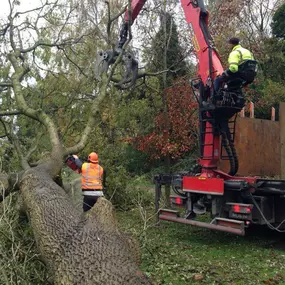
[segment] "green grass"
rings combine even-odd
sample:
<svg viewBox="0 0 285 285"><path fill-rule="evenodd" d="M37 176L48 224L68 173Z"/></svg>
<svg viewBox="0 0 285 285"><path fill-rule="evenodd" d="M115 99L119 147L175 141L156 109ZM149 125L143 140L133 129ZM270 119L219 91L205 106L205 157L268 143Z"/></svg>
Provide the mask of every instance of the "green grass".
<svg viewBox="0 0 285 285"><path fill-rule="evenodd" d="M241 237L234 235L191 226L182 224L162 221L160 226L156 227L151 225L153 220L147 221L148 228L143 231L144 225L138 210L118 213L118 218L122 229L133 233L139 240L141 244L142 262L141 268L148 275L159 285L213 284L285 284L285 251L275 249L274 244L279 241L283 240L285 244L285 235L278 235L268 230L256 230L252 231L245 237ZM154 209L149 209L150 216Z"/></svg>

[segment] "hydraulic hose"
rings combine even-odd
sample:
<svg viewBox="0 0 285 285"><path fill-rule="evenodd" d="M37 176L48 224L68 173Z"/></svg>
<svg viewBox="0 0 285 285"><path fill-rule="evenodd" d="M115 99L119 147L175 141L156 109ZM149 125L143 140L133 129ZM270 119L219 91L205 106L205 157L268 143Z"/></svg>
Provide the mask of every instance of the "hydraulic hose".
<svg viewBox="0 0 285 285"><path fill-rule="evenodd" d="M179 196L184 197L186 197L186 194L180 191L179 190L176 186L172 185L172 188L175 193Z"/></svg>
<svg viewBox="0 0 285 285"><path fill-rule="evenodd" d="M222 144L224 147L229 158L230 166L230 171L227 173L232 176L236 174L238 170L239 166L238 159L235 147L234 148L234 144L232 140L232 136L229 127L228 120L224 119L219 122L222 138Z"/></svg>
<svg viewBox="0 0 285 285"><path fill-rule="evenodd" d="M230 149L231 147L232 158L234 161L235 167L231 175L235 175L237 173L239 166L238 158L234 144L233 140L232 139L228 123L226 125L226 133L229 145Z"/></svg>
<svg viewBox="0 0 285 285"><path fill-rule="evenodd" d="M227 154L229 158L230 167L230 171L227 173L230 175L234 175L233 172L234 174L235 166L235 161L234 161L232 152L228 142L227 136L225 132L222 132L222 144L225 149Z"/></svg>
<svg viewBox="0 0 285 285"><path fill-rule="evenodd" d="M229 140L226 132L222 132L222 143L226 151L229 158L230 166L230 171L227 173L232 176L236 174L238 170L238 160L235 148L233 143Z"/></svg>
<svg viewBox="0 0 285 285"><path fill-rule="evenodd" d="M235 161L235 170L234 174L231 175L235 175L238 171L239 167L239 163L238 158L234 144L232 141L233 140L229 140L229 145L231 149L234 161Z"/></svg>

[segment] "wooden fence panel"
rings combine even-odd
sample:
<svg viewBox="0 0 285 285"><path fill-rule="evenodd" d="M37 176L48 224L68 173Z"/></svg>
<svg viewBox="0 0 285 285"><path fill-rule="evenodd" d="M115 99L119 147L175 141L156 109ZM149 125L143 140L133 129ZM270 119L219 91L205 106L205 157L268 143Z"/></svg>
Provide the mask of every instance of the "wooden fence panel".
<svg viewBox="0 0 285 285"><path fill-rule="evenodd" d="M285 147L285 116L284 117L284 127L280 128L280 122L278 121L265 120L252 118L237 117L236 128L235 145L239 161L239 170L237 175L244 176L251 176L255 175L262 176L270 176L281 175L281 148L280 139L284 137L283 142ZM223 160L220 164L221 169L227 172L229 169L229 161ZM280 137L280 130L282 133ZM285 104L283 106L285 110ZM285 156L285 149L284 152L284 156ZM284 132L282 132L283 128Z"/></svg>

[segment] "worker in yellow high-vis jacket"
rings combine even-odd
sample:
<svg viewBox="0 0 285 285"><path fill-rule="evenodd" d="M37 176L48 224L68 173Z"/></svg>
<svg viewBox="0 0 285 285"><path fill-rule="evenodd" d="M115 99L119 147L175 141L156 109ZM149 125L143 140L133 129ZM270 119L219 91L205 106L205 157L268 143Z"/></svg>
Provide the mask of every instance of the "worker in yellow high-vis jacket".
<svg viewBox="0 0 285 285"><path fill-rule="evenodd" d="M217 77L214 82L214 89L216 93L220 88L223 83L235 78L240 77L245 81L245 85L252 83L256 75L256 62L252 54L249 50L244 48L239 44L240 40L234 37L228 41L231 49L231 53L229 55L228 60L229 68L224 71L222 75Z"/></svg>

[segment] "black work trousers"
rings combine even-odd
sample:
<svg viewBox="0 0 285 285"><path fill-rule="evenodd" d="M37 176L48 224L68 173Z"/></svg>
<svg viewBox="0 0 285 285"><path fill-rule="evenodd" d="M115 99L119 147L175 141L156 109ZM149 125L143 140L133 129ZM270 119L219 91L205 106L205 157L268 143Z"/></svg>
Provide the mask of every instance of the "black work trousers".
<svg viewBox="0 0 285 285"><path fill-rule="evenodd" d="M83 211L86 212L92 208L95 204L97 201L99 197L97 196L92 196L84 195L83 202Z"/></svg>
<svg viewBox="0 0 285 285"><path fill-rule="evenodd" d="M238 78L240 78L240 74L239 72L235 72L228 76L222 76L224 75L216 77L216 79L214 81L214 90L216 94L217 94L217 93L222 86L224 82L225 83L231 80Z"/></svg>

